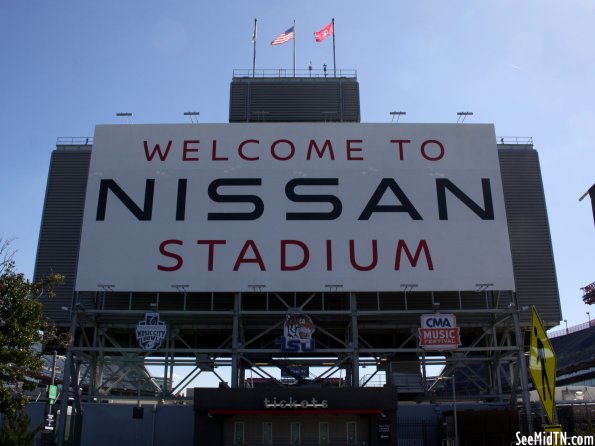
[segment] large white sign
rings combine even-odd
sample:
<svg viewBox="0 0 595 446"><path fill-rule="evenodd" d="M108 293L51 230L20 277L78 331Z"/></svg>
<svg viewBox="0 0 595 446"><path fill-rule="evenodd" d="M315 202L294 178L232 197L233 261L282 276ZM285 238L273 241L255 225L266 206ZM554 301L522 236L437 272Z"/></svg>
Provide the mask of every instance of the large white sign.
<svg viewBox="0 0 595 446"><path fill-rule="evenodd" d="M475 290L478 283L492 283L493 289L514 290L512 266L495 135L493 125L407 124L259 124L153 125L109 125L96 128L89 175L77 277L77 291L99 290L98 284L109 284L119 291L172 291L172 285L187 285L186 291L250 291L252 285L265 285L264 291L326 291L329 285L341 285L344 291L402 291L402 284L418 284L416 290Z"/></svg>

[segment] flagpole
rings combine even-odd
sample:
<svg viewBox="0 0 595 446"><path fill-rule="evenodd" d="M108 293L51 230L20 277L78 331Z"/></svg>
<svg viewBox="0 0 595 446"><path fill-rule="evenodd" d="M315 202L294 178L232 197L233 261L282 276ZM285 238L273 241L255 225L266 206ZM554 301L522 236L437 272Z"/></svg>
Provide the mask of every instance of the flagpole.
<svg viewBox="0 0 595 446"><path fill-rule="evenodd" d="M336 77L336 67L335 48L335 20L336 19L332 18L332 23L333 47L333 63L334 73L334 77Z"/></svg>
<svg viewBox="0 0 595 446"><path fill-rule="evenodd" d="M293 42L293 77L297 76L296 75L296 71L295 67L296 63L296 37L295 22L295 18L293 21L293 31L294 35Z"/></svg>
<svg viewBox="0 0 595 446"><path fill-rule="evenodd" d="M254 22L253 41L253 76L251 77L255 77L256 54L256 50L257 30L257 20L255 17Z"/></svg>

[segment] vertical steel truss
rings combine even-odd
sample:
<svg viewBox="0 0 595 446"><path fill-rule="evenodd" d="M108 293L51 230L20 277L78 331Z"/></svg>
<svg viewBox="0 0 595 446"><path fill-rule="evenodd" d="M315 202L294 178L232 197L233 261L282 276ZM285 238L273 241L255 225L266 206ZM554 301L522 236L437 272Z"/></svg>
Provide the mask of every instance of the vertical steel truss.
<svg viewBox="0 0 595 446"><path fill-rule="evenodd" d="M511 292L482 291L474 294L474 300L460 292L443 297L437 293L270 293L202 294L198 297L182 291L177 297L180 309L167 304L167 296L157 294L140 296L130 293L126 302L121 293L79 293L74 304L71 332L77 334L67 356L65 381L71 383L71 394L76 403L121 397L134 398L140 388L143 396L164 399L173 398L201 373L213 373L222 383L227 379L215 370L220 367L231 368L227 385L236 388L253 385L254 380L246 379L246 372L279 385L295 385L307 382L328 385L337 374L345 376L332 384L353 387L370 386L378 375L385 375L387 384L402 387L402 400L431 401L450 398L440 381L426 376L426 366L443 365L442 375L457 374L457 399L507 402L516 406L519 396L526 396L528 386L524 361L523 335ZM439 311L456 314L464 345L455 351L438 353L425 351L419 347L417 331L420 315L437 311L438 304L446 302ZM282 352L276 342L287 314L297 312L308 314L316 324L316 351L307 353ZM137 322L149 311L159 311L169 328L165 343L155 352L143 351L136 342L134 333ZM193 366L175 386L172 382L174 367ZM292 375L292 366L310 367L310 377ZM163 377L152 377L146 370L149 365L163 367ZM403 373L418 381L419 387L399 383ZM288 381L279 379L275 369L281 369L294 378ZM202 309L193 309L192 299L201 299ZM139 308L135 299L146 300L144 308ZM370 368L368 373L360 378L362 367ZM225 306L217 303L219 299L226 300Z"/></svg>

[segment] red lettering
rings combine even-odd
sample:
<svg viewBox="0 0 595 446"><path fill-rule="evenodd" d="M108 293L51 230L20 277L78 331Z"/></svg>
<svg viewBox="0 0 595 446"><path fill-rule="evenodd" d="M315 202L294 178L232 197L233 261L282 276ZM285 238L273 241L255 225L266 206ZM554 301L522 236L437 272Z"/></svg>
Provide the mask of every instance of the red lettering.
<svg viewBox="0 0 595 446"><path fill-rule="evenodd" d="M414 256L411 255L411 252L408 247L404 240L399 240L397 246L397 250L395 262L395 271L400 270L401 259L401 255L403 251L404 251L412 267L416 267L421 255L422 249L425 256L427 264L428 270L433 270L433 264L428 246L426 240L421 240L418 245Z"/></svg>
<svg viewBox="0 0 595 446"><path fill-rule="evenodd" d="M149 153L148 141L144 141L144 149L147 160L151 162L154 157L157 153L161 161L165 161L171 148L172 142L173 141L169 140L164 154L161 149L160 144L155 144L153 151Z"/></svg>
<svg viewBox="0 0 595 446"><path fill-rule="evenodd" d="M157 269L161 271L165 271L169 272L178 270L182 267L183 263L183 258L179 255L166 250L167 246L171 244L183 246L183 241L175 239L170 239L162 242L159 247L159 251L161 255L168 257L175 260L177 262L172 266L168 266L158 265Z"/></svg>
<svg viewBox="0 0 595 446"><path fill-rule="evenodd" d="M435 161L439 160L443 158L445 153L444 147L441 142L440 142L436 140L428 140L423 142L421 146L421 150L422 156L426 159L431 161ZM425 149L427 144L433 144L437 145L439 149L439 153L437 156L433 157L427 154Z"/></svg>
<svg viewBox="0 0 595 446"><path fill-rule="evenodd" d="M326 267L327 271L332 271L332 266L333 268L332 261L332 241L330 240L326 240L326 259L327 259L326 263L327 263Z"/></svg>
<svg viewBox="0 0 595 446"><path fill-rule="evenodd" d="M401 162L404 158L404 149L403 145L412 142L409 140L390 140L391 144L392 143L398 144L399 148L399 160L401 160Z"/></svg>
<svg viewBox="0 0 595 446"><path fill-rule="evenodd" d="M249 157L244 154L243 150L245 145L249 143L254 143L258 144L261 142L258 140L251 139L249 140L244 141L239 145L238 149L238 153L241 158L247 161L254 161L259 160L259 156L253 157Z"/></svg>
<svg viewBox="0 0 595 446"><path fill-rule="evenodd" d="M294 271L302 269L309 261L309 250L306 244L300 241L296 240L281 240L281 265L280 267L281 271ZM288 245L293 245L299 247L302 251L302 261L295 265L287 265L286 250Z"/></svg>
<svg viewBox="0 0 595 446"><path fill-rule="evenodd" d="M458 328L421 328L419 330L421 338L422 346L445 345L460 345L460 337Z"/></svg>
<svg viewBox="0 0 595 446"><path fill-rule="evenodd" d="M266 271L265 265L259 252L253 240L247 240L244 245L236 261L234 266L233 271L238 271L241 264L246 263L257 263L259 266L261 271ZM251 258L245 258L246 254L249 248L253 251L255 257Z"/></svg>
<svg viewBox="0 0 595 446"><path fill-rule="evenodd" d="M377 264L378 259L377 244L377 240L372 240L372 260L370 264L366 266L362 266L357 263L355 257L355 241L350 239L349 244L349 251L351 264L356 270L361 271L369 271L375 268Z"/></svg>
<svg viewBox="0 0 595 446"><path fill-rule="evenodd" d="M274 158L281 161L285 161L290 159L294 156L295 152L295 148L294 144L290 141L288 140L282 139L280 140L274 141L272 145L271 146L271 153L273 157ZM288 155L284 157L283 156L279 156L276 152L276 148L278 144L283 143L284 143L288 145L290 150Z"/></svg>
<svg viewBox="0 0 595 446"><path fill-rule="evenodd" d="M192 152L196 153L198 152L198 148L190 148L189 145L192 144L198 144L201 142L198 140L186 140L184 141L183 150L183 161L198 161L199 157L193 158L188 157L188 152Z"/></svg>
<svg viewBox="0 0 595 446"><path fill-rule="evenodd" d="M328 148L330 155L330 159L333 160L335 159L333 149L331 142L327 139L324 143L322 149L319 148L315 140L310 140L310 144L309 144L307 156L307 160L311 160L312 149L314 149L319 158L322 159L325 151Z"/></svg>
<svg viewBox="0 0 595 446"><path fill-rule="evenodd" d="M213 140L212 145L212 160L214 161L218 161L229 160L229 158L224 156L225 157L218 157L217 154L217 141L215 140Z"/></svg>
<svg viewBox="0 0 595 446"><path fill-rule="evenodd" d="M226 244L226 240L197 240L196 244L201 245L205 244L209 246L208 253L208 271L213 271L214 257L214 246L217 245L222 245Z"/></svg>
<svg viewBox="0 0 595 446"><path fill-rule="evenodd" d="M352 147L352 143L363 143L363 140L347 140L347 160L364 160L363 156L359 157L356 157L352 156L352 152L362 152L362 147Z"/></svg>

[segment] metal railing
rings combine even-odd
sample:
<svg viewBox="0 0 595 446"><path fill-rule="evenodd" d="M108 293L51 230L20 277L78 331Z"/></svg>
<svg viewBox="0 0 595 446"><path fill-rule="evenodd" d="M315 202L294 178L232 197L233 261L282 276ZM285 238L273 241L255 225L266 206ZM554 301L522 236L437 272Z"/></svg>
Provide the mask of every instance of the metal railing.
<svg viewBox="0 0 595 446"><path fill-rule="evenodd" d="M359 383L360 387L384 387L386 383L386 377L385 373L376 373L374 374L367 374L361 378Z"/></svg>
<svg viewBox="0 0 595 446"><path fill-rule="evenodd" d="M93 145L93 137L58 137L56 141L56 146L69 146L67 145L78 146ZM533 141L532 137L497 137L497 143L500 144L523 145L532 145ZM349 77L342 74L338 72L336 77ZM286 76L281 74L279 77L291 77L291 75ZM236 71L242 71L240 70L234 70L234 78L236 75ZM243 70L250 73L253 70ZM258 76L261 77L275 77L273 76ZM585 287L594 286L595 283ZM238 77L249 77L247 76L237 76ZM256 70L260 72L265 70ZM300 70L304 72L308 70Z"/></svg>
<svg viewBox="0 0 595 446"><path fill-rule="evenodd" d="M337 77L346 78L357 78L357 70L353 69L337 69L335 77L335 71L331 68L327 67L326 69L295 69L295 77L293 69L280 68L278 69L259 69L255 70L249 69L233 69L233 78L290 78L294 77L299 78L333 78Z"/></svg>
<svg viewBox="0 0 595 446"><path fill-rule="evenodd" d="M567 334L578 332L590 328L591 326L595 326L595 319L590 321L567 328L548 333L548 338L550 339L566 335Z"/></svg>
<svg viewBox="0 0 595 446"><path fill-rule="evenodd" d="M56 141L56 146L64 146L69 145L78 146L93 145L93 137L58 137Z"/></svg>
<svg viewBox="0 0 595 446"><path fill-rule="evenodd" d="M522 137L502 136L497 136L497 143L499 144L518 145L533 145L533 141L532 137Z"/></svg>

